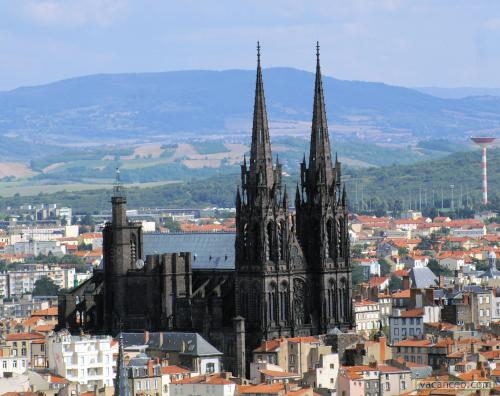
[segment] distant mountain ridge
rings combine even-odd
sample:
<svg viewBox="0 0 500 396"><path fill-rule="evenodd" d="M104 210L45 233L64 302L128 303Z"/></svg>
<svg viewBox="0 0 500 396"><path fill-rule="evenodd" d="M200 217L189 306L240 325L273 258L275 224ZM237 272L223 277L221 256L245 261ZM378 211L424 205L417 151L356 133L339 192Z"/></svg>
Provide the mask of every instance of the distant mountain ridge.
<svg viewBox="0 0 500 396"><path fill-rule="evenodd" d="M417 87L413 88L423 93L442 98L454 99L458 99L463 98L474 96L500 96L500 88L471 87L457 87L453 88L433 87Z"/></svg>
<svg viewBox="0 0 500 396"><path fill-rule="evenodd" d="M172 135L181 138L190 134L198 136L243 132L250 128L253 103L255 72L251 70L206 71L193 70L175 72L95 75L74 78L40 86L26 87L0 93L0 136L15 136L26 141L43 143L132 139L151 139L158 136ZM400 140L443 138L463 139L472 134L498 135L500 131L500 97L469 97L461 99L446 99L433 96L411 89L378 83L340 80L324 76L324 87L330 126L339 137L347 139L351 136L375 142L396 142ZM290 123L286 128L306 130L310 125L313 97L314 73L289 68L264 69L264 80L268 114L271 121Z"/></svg>

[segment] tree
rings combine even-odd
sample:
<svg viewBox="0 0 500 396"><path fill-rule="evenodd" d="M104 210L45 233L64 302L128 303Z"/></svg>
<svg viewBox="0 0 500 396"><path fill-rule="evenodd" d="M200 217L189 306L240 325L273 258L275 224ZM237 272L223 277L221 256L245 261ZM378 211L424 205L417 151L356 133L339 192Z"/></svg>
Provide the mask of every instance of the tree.
<svg viewBox="0 0 500 396"><path fill-rule="evenodd" d="M365 279L362 266L357 265L353 265L352 272L352 283L353 285L357 285L363 282L365 282Z"/></svg>
<svg viewBox="0 0 500 396"><path fill-rule="evenodd" d="M43 277L41 278L35 282L35 285L32 294L34 296L53 296L57 295L59 291L59 287L55 284L51 278L47 277Z"/></svg>
<svg viewBox="0 0 500 396"><path fill-rule="evenodd" d="M388 286L390 291L398 290L402 289L402 280L401 278L394 275L392 275L390 280L389 282L389 286Z"/></svg>
<svg viewBox="0 0 500 396"><path fill-rule="evenodd" d="M378 260L378 261L380 265L381 272L381 276L385 276L389 274L390 274L392 269L390 264L386 259L382 258Z"/></svg>
<svg viewBox="0 0 500 396"><path fill-rule="evenodd" d="M169 229L169 231L173 232L177 232L181 231L180 223L174 220L170 217L166 217L164 220L164 223L165 227Z"/></svg>
<svg viewBox="0 0 500 396"><path fill-rule="evenodd" d="M362 258L363 256L363 246L361 245L353 245L351 249L351 257L356 258Z"/></svg>
<svg viewBox="0 0 500 396"><path fill-rule="evenodd" d="M449 276L453 275L452 271L440 265L436 259L430 259L428 264L428 268L437 276L443 275L445 276Z"/></svg>

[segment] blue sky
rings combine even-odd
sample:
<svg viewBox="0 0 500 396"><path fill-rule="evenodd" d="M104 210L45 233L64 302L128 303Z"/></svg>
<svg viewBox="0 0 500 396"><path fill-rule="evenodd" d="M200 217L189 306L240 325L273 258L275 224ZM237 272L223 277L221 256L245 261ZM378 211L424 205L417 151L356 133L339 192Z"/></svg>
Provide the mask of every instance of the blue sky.
<svg viewBox="0 0 500 396"><path fill-rule="evenodd" d="M287 66L313 71L316 39L320 41L323 73L342 79L376 81L405 86L430 86L459 87L463 86L500 87L500 0L253 0L0 0L0 90L48 82L75 76L98 73L163 71L187 69L252 69L255 65L255 42L261 40L264 67Z"/></svg>

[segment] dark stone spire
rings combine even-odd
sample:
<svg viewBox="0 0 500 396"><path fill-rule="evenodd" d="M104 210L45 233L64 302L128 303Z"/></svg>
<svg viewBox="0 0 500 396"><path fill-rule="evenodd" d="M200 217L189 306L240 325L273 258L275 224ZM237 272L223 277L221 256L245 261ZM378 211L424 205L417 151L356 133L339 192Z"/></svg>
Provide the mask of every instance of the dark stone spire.
<svg viewBox="0 0 500 396"><path fill-rule="evenodd" d="M258 42L257 49L257 70L255 96L251 149L250 158L250 171L251 177L255 178L254 183L258 186L271 188L274 183L272 163L272 157L270 139L264 92L262 73L260 59L260 45Z"/></svg>
<svg viewBox="0 0 500 396"><path fill-rule="evenodd" d="M128 380L128 376L127 369L125 366L124 356L123 341L123 337L122 332L120 332L119 339L119 352L117 360L117 370L114 387L115 387L114 396L131 396L130 388Z"/></svg>
<svg viewBox="0 0 500 396"><path fill-rule="evenodd" d="M320 65L319 48L319 43L317 43L317 50L316 55L317 59L315 85L314 98L313 114L311 136L311 141L309 163L309 169L313 174L317 184L325 184L329 186L333 180L333 172L331 158L331 152L327 122Z"/></svg>

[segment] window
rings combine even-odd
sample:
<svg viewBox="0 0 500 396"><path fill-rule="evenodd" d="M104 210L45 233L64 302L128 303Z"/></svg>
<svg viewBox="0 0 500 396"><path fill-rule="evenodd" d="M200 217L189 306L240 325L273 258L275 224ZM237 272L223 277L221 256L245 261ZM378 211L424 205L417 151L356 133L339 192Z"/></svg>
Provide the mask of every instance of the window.
<svg viewBox="0 0 500 396"><path fill-rule="evenodd" d="M290 363L293 364L295 363L295 355L290 355L289 358Z"/></svg>
<svg viewBox="0 0 500 396"><path fill-rule="evenodd" d="M210 374L213 373L214 373L215 369L215 364L213 363L207 363L206 368L206 373Z"/></svg>
<svg viewBox="0 0 500 396"><path fill-rule="evenodd" d="M414 318L410 318L410 324L413 325L414 323Z"/></svg>
<svg viewBox="0 0 500 396"><path fill-rule="evenodd" d="M483 309L480 309L479 312L479 316L482 317L483 317L484 314Z"/></svg>
<svg viewBox="0 0 500 396"><path fill-rule="evenodd" d="M403 390L407 388L406 382L405 381L401 381L401 389L403 389Z"/></svg>
<svg viewBox="0 0 500 396"><path fill-rule="evenodd" d="M7 367L7 361L3 361L2 366L5 370Z"/></svg>
<svg viewBox="0 0 500 396"><path fill-rule="evenodd" d="M22 348L21 350L21 354L22 356L26 356L27 352L26 348Z"/></svg>
<svg viewBox="0 0 500 396"><path fill-rule="evenodd" d="M386 391L390 391L390 383L389 382L385 383L385 385L384 390Z"/></svg>
<svg viewBox="0 0 500 396"><path fill-rule="evenodd" d="M334 369L334 364L330 364L330 369Z"/></svg>
<svg viewBox="0 0 500 396"><path fill-rule="evenodd" d="M412 336L414 335L414 330L415 329L411 328L409 330L409 335Z"/></svg>
<svg viewBox="0 0 500 396"><path fill-rule="evenodd" d="M366 389L370 389L370 383L368 380L365 384Z"/></svg>
<svg viewBox="0 0 500 396"><path fill-rule="evenodd" d="M43 353L45 350L45 344L40 344L40 349Z"/></svg>
<svg viewBox="0 0 500 396"><path fill-rule="evenodd" d="M13 360L12 365L13 368L17 368L17 360Z"/></svg>
<svg viewBox="0 0 500 396"><path fill-rule="evenodd" d="M406 318L402 318L402 324L405 325L406 325Z"/></svg>
<svg viewBox="0 0 500 396"><path fill-rule="evenodd" d="M394 335L399 335L399 330L400 329L396 328L394 330Z"/></svg>
<svg viewBox="0 0 500 396"><path fill-rule="evenodd" d="M333 385L334 379L332 378L330 378L330 383L332 383Z"/></svg>

